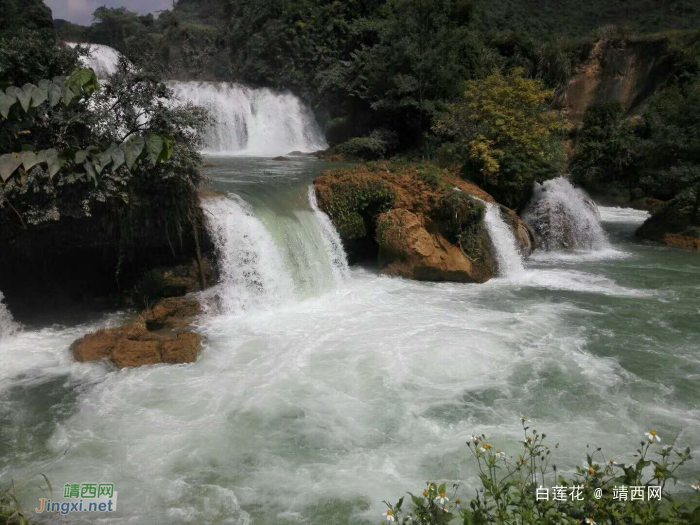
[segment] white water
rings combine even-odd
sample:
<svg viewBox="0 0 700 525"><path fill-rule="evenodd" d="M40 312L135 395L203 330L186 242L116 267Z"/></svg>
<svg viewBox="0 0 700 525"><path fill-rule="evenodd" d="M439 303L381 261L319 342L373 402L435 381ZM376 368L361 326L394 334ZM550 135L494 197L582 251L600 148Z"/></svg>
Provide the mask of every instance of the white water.
<svg viewBox="0 0 700 525"><path fill-rule="evenodd" d="M494 246L498 267L498 274L502 277L516 277L525 273L525 271L515 235L509 225L503 220L499 206L490 203L486 203L487 211L484 220L493 246Z"/></svg>
<svg viewBox="0 0 700 525"><path fill-rule="evenodd" d="M269 89L253 89L239 84L219 82L172 81L170 86L179 100L201 106L209 110L214 121L206 131L204 153L261 156L272 156L285 155L296 151L306 153L326 149L328 145L310 109L292 94L275 92ZM120 54L111 47L90 43L90 57L80 59L86 66L93 68L100 79L105 79L116 72ZM77 43L67 43L74 48Z"/></svg>
<svg viewBox="0 0 700 525"><path fill-rule="evenodd" d="M238 84L202 82L174 82L170 85L180 100L194 103L209 110L216 121L208 128L205 138L205 153L268 156L284 155L294 151L311 152L327 148L327 144L310 110L296 97L290 94L277 93L267 89L252 89Z"/></svg>
<svg viewBox="0 0 700 525"><path fill-rule="evenodd" d="M117 70L118 61L121 56L119 52L109 46L97 44L81 44L89 47L90 53L90 57L81 57L81 62L87 67L92 68L99 79L103 80L114 74ZM68 46L75 47L78 43L67 42Z"/></svg>
<svg viewBox="0 0 700 525"><path fill-rule="evenodd" d="M541 248L548 250L593 250L598 251L610 249L610 244L600 222L600 217L596 206L582 189L574 187L564 176L536 185L534 196L523 217L536 231Z"/></svg>
<svg viewBox="0 0 700 525"><path fill-rule="evenodd" d="M11 369L0 368L0 386L7 394L0 405L0 441L9 460L0 463L0 482L42 470L57 487L82 480L113 482L119 491L119 513L103 523L234 523L260 525L380 522L383 499L395 501L408 490L420 490L428 479L460 484L461 498L473 497L478 473L463 444L470 434L485 432L496 446L514 454L522 449L519 417L524 413L561 448L554 452L557 465L565 472L584 461L587 443L603 444L606 453L621 462L649 428L658 428L666 444L679 432L679 442L698 448L700 428L695 390L698 362L692 320L697 311L697 294L687 285L700 275L676 252L642 248L623 240L616 246L630 258L600 263L580 259L574 266L553 261L529 263L524 280L496 279L483 285L422 283L385 277L354 267L346 280L336 280L347 272L336 234L303 186L303 195L284 198L273 192L260 199L263 189L211 200L205 204L224 276L216 291L222 306L202 316L198 329L206 336L206 346L197 364L114 371L103 365L72 362L68 344L90 327L23 332L0 346L0 361L11 363ZM602 214L609 222L638 226L639 219L610 208ZM650 290L659 260L671 267L659 292ZM494 234L506 255L509 235L501 229ZM27 509L40 497L38 491L23 499ZM69 449L61 461L46 465Z"/></svg>
<svg viewBox="0 0 700 525"><path fill-rule="evenodd" d="M323 241L326 251L331 255L331 264L334 277L337 285L349 277L349 268L346 254L344 250L340 236L327 215L319 209L317 202L317 198L314 186L310 185L308 191L308 195L309 203L315 215L322 232Z"/></svg>
<svg viewBox="0 0 700 525"><path fill-rule="evenodd" d="M0 342L2 342L5 338L9 337L17 331L18 327L13 318L10 312L7 308L5 304L3 303L4 297L0 290Z"/></svg>

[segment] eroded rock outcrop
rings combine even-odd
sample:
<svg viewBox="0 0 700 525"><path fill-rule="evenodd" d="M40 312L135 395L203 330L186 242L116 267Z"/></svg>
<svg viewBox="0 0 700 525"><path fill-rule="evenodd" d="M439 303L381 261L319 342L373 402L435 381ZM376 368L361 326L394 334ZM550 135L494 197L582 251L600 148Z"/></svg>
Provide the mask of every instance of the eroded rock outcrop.
<svg viewBox="0 0 700 525"><path fill-rule="evenodd" d="M485 202L495 202L491 196L476 186L461 179L453 173L430 165L410 165L382 162L368 164L349 170L334 170L317 179L315 185L320 209L329 215L341 236L350 260L377 260L384 273L418 280L466 282L485 282L494 276L497 270L493 249L484 224ZM529 255L533 247L531 232L515 213L509 210L507 214L516 237L520 242L523 255Z"/></svg>
<svg viewBox="0 0 700 525"><path fill-rule="evenodd" d="M698 222L700 212L694 210L700 200L694 191L688 190L662 206L637 230L636 235L642 238L663 243L669 246L691 250L700 250L700 226Z"/></svg>
<svg viewBox="0 0 700 525"><path fill-rule="evenodd" d="M200 311L199 303L195 300L187 297L165 299L134 321L121 327L99 330L75 341L70 347L75 359L80 362L108 359L120 368L135 367L159 363L176 364L193 363L201 351L202 345L201 336L187 329L191 321Z"/></svg>

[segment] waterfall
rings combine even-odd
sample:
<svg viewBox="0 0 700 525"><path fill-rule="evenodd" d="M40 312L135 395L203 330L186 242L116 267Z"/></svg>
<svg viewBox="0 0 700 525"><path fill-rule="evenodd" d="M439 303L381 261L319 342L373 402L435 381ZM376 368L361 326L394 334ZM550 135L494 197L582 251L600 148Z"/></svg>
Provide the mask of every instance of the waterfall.
<svg viewBox="0 0 700 525"><path fill-rule="evenodd" d="M507 223L502 217L500 207L491 203L485 203L487 210L484 220L490 238L493 245L498 266L498 274L502 277L513 277L525 272L517 241L513 232Z"/></svg>
<svg viewBox="0 0 700 525"><path fill-rule="evenodd" d="M535 229L541 249L550 250L602 250L610 247L607 237L601 225L597 207L584 191L574 187L564 176L535 185L535 193L523 217Z"/></svg>
<svg viewBox="0 0 700 525"><path fill-rule="evenodd" d="M4 296L0 291L0 343L4 338L8 337L17 331L18 326L13 319L11 314L3 302Z"/></svg>
<svg viewBox="0 0 700 525"><path fill-rule="evenodd" d="M118 61L121 55L118 51L108 46L97 44L82 44L89 47L90 57L80 57L81 62L87 67L92 68L99 79L105 79L116 72ZM66 44L72 47L78 46L78 43L68 42Z"/></svg>
<svg viewBox="0 0 700 525"><path fill-rule="evenodd" d="M321 230L324 245L331 258L331 264L334 277L336 281L346 280L349 275L349 268L346 254L344 250L340 236L327 215L318 208L316 193L314 185L310 185L308 191L308 197L310 206L314 213Z"/></svg>
<svg viewBox="0 0 700 525"><path fill-rule="evenodd" d="M214 154L237 154L267 156L285 155L293 151L310 152L327 148L327 145L311 111L296 97L290 94L278 93L268 89L252 89L238 84L218 82L189 82L171 82L172 88L179 99L208 109L215 120L205 134L205 153Z"/></svg>
<svg viewBox="0 0 700 525"><path fill-rule="evenodd" d="M241 312L267 308L319 295L332 289L348 277L349 270L340 239L327 216L319 210L315 202L315 196L308 192L308 204L311 208L285 213L264 208L255 208L237 195L203 200L203 206L207 215L208 228L217 250L221 284L215 292L218 309L224 313L236 314Z"/></svg>

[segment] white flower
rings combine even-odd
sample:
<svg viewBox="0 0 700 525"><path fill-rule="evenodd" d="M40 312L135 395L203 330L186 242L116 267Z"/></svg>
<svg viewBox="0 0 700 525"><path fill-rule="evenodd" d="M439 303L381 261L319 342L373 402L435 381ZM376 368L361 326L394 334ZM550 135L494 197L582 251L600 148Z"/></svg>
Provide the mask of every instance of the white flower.
<svg viewBox="0 0 700 525"><path fill-rule="evenodd" d="M485 453L493 448L492 447L490 444L485 443L478 449L482 452Z"/></svg>
<svg viewBox="0 0 700 525"><path fill-rule="evenodd" d="M615 460L611 459L610 461L609 459L609 465L614 466L618 465L618 464Z"/></svg>
<svg viewBox="0 0 700 525"><path fill-rule="evenodd" d="M660 438L658 434L655 430L650 430L650 431L645 434L645 435L650 442L652 442L655 440L660 443Z"/></svg>
<svg viewBox="0 0 700 525"><path fill-rule="evenodd" d="M438 497L434 500L436 504L437 504L444 506L448 501L449 503L449 498L446 497L446 493L445 492L441 492Z"/></svg>
<svg viewBox="0 0 700 525"><path fill-rule="evenodd" d="M385 520L388 523L397 521L396 520L393 510L392 512L392 510L388 510L382 514L386 517Z"/></svg>
<svg viewBox="0 0 700 525"><path fill-rule="evenodd" d="M586 524L592 525L596 525L596 523L593 519L589 518L586 518L585 521Z"/></svg>
<svg viewBox="0 0 700 525"><path fill-rule="evenodd" d="M475 444L479 442L480 440L481 439L477 436L471 435L470 437L470 441Z"/></svg>
<svg viewBox="0 0 700 525"><path fill-rule="evenodd" d="M523 415L524 416L521 416L520 420L523 422L528 421L528 418L527 417Z"/></svg>
<svg viewBox="0 0 700 525"><path fill-rule="evenodd" d="M500 458L506 457L504 456L506 455L503 451L499 450L496 452L496 456Z"/></svg>
<svg viewBox="0 0 700 525"><path fill-rule="evenodd" d="M699 491L700 491L700 482L697 482L692 485L692 486L694 490Z"/></svg>

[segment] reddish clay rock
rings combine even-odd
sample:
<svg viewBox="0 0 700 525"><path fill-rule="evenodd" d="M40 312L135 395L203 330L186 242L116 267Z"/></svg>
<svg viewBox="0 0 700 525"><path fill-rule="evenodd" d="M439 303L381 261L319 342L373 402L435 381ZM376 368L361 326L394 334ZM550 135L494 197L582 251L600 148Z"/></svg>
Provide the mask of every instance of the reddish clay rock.
<svg viewBox="0 0 700 525"><path fill-rule="evenodd" d="M122 327L100 330L75 341L71 346L71 350L76 360L81 362L108 359L120 368L135 367L159 363L178 364L195 362L202 348L202 340L199 335L189 330L183 331L194 317L200 313L200 304L195 300L187 297L166 299L157 304L154 308L135 321ZM149 331L148 327L152 322L168 330Z"/></svg>
<svg viewBox="0 0 700 525"><path fill-rule="evenodd" d="M385 263L384 273L417 280L432 281L475 282L484 282L494 276L495 264L491 257L486 257L480 260L471 260L463 250L447 241L442 235L436 232L429 232L420 217L405 209L395 209L381 215L378 220L378 234L377 239L380 249L380 264Z"/></svg>

